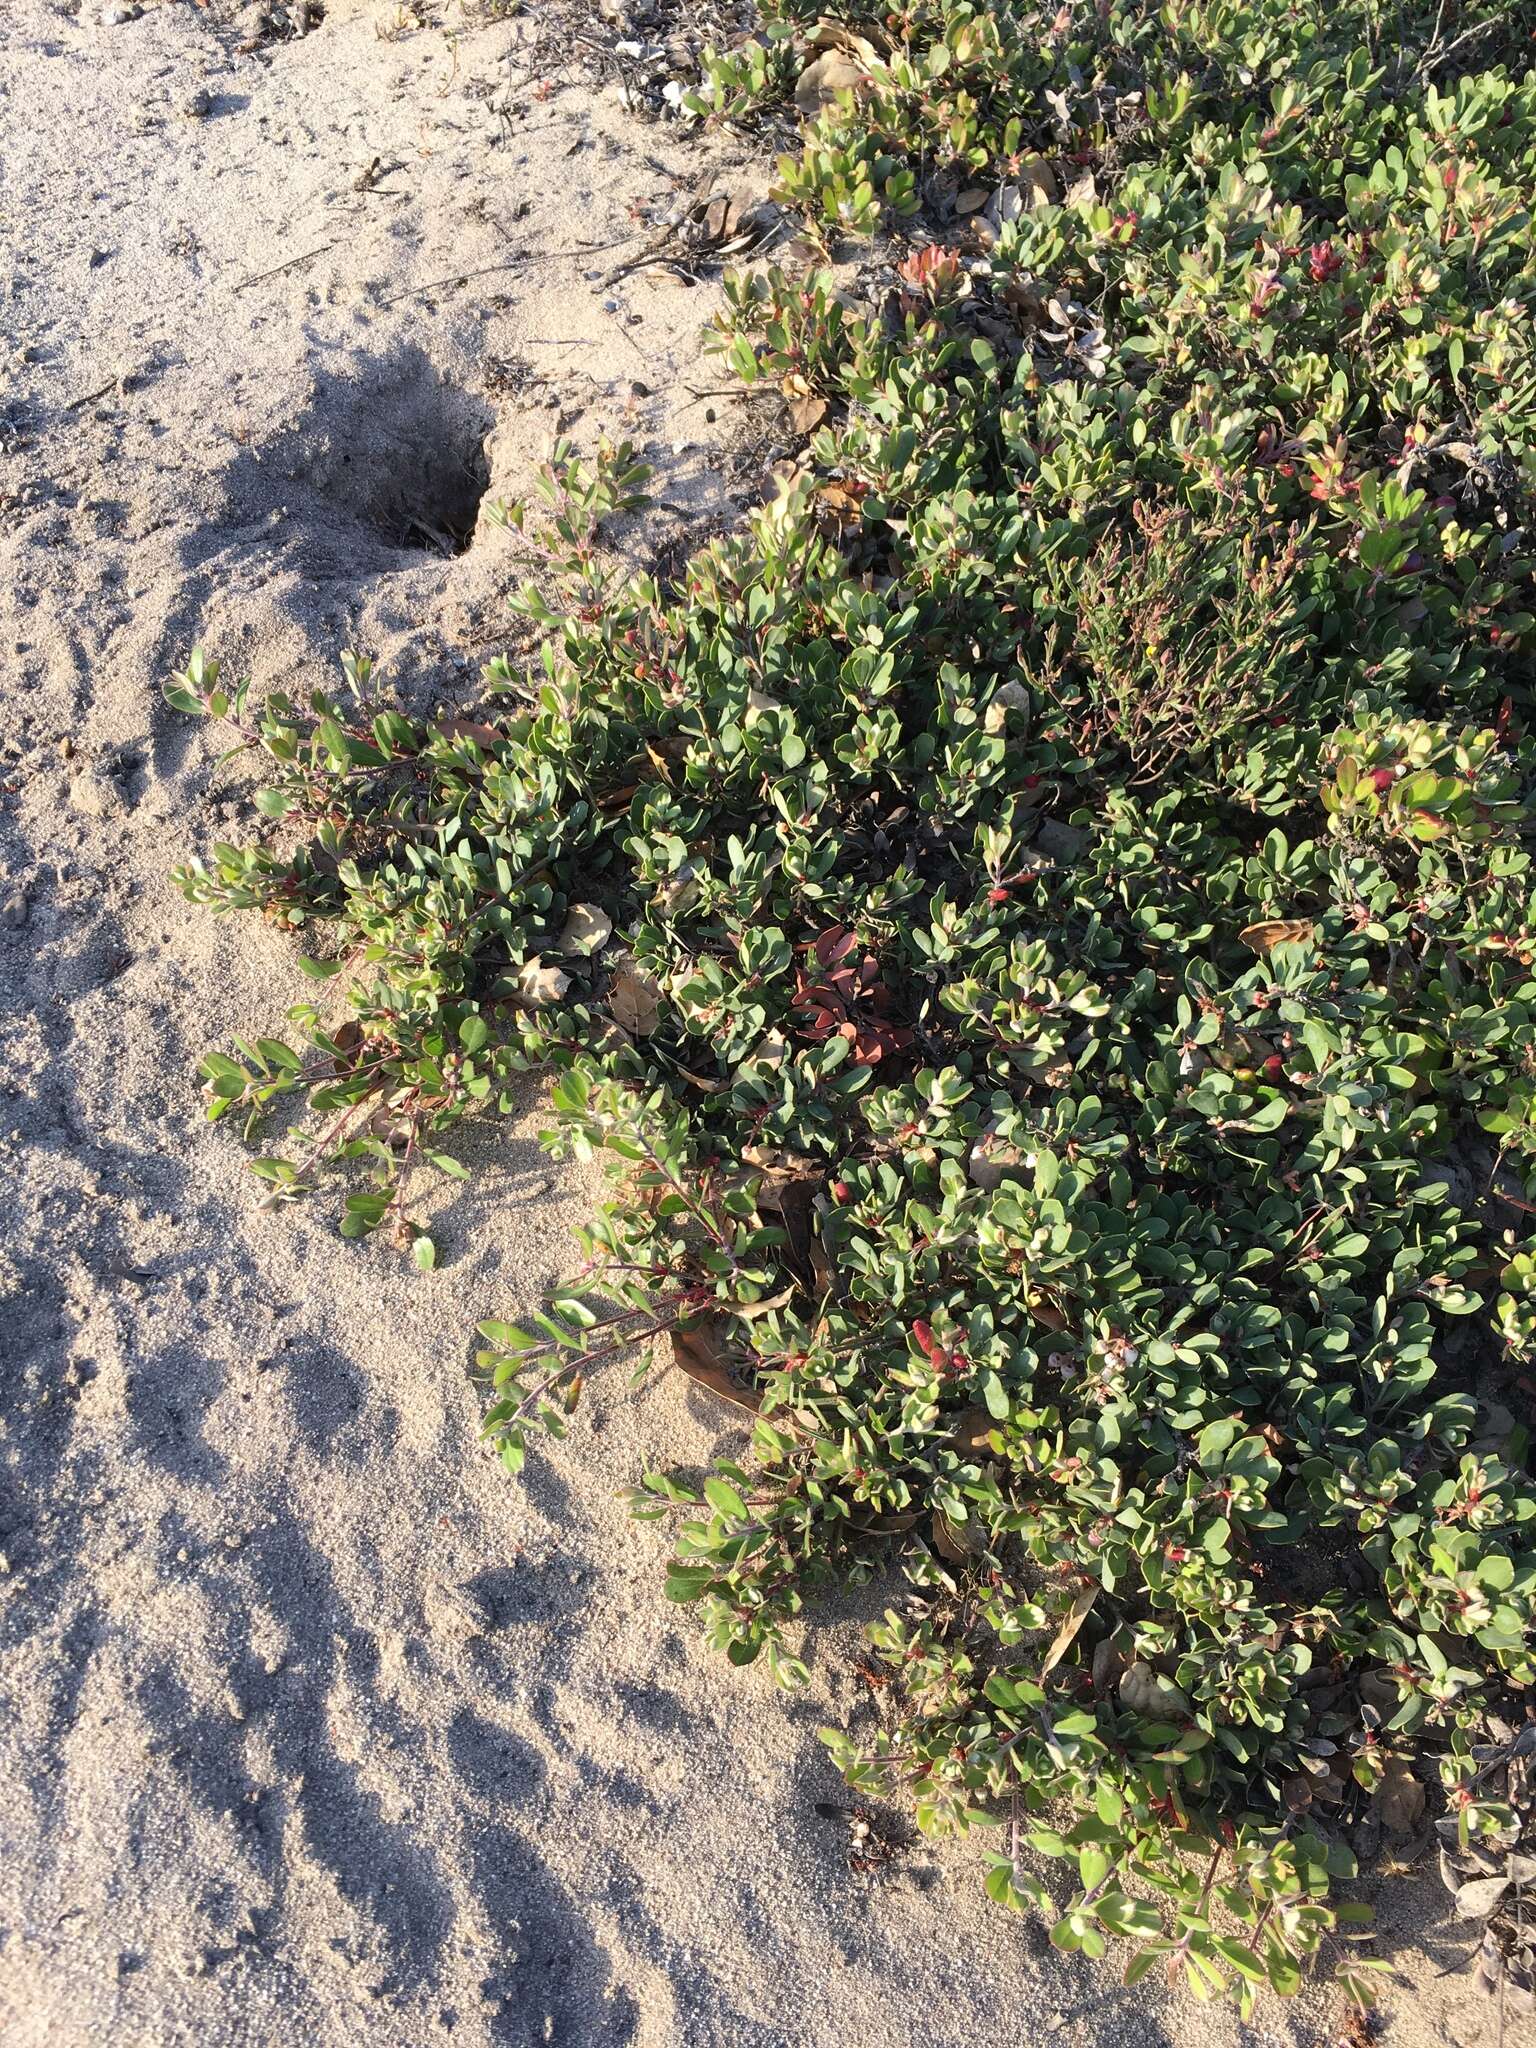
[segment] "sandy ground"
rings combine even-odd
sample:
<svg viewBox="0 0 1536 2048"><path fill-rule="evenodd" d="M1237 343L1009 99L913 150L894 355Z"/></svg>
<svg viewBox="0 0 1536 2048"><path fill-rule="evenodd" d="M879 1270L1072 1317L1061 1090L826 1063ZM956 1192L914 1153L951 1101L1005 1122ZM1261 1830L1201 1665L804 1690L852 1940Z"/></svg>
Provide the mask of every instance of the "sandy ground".
<svg viewBox="0 0 1536 2048"><path fill-rule="evenodd" d="M477 1178L435 1209L442 1270L419 1278L383 1249L341 1245L330 1209L260 1216L235 1136L202 1123L193 1063L205 1047L271 1026L304 988L278 935L186 908L166 867L242 824L239 771L215 769L216 738L162 710L157 686L199 639L263 687L321 681L341 645L365 648L409 700L457 687L499 643L512 543L492 532L451 560L421 544L472 510L483 442L492 492L516 489L551 433L630 432L660 460L666 502L651 541L729 514L753 473L688 392L720 381L698 355L709 298L652 269L602 282L659 210L724 153L639 121L576 72L571 34L534 16L448 18L449 32L336 3L305 39L262 43L259 19L186 4L89 13L18 0L0 8L0 1340L0 2022L6 2048L560 2043L566 2048L933 2048L1026 2040L1217 2048L1328 2040L1338 2013L1319 1996L1252 2029L1069 1964L984 1902L969 1852L920 1848L855 1878L816 1726L868 1714L848 1615L817 1624L814 1693L787 1705L760 1672L727 1673L660 1596L659 1536L628 1521L614 1495L649 1463L697 1461L731 1422L676 1378L595 1397L568 1443L515 1485L475 1448L468 1334L476 1318L525 1305L560 1268L585 1190L537 1151L537 1119L465 1140ZM1436 1934L1386 2032L1406 2048L1493 2040L1492 2019L1431 1974L1463 1949Z"/></svg>

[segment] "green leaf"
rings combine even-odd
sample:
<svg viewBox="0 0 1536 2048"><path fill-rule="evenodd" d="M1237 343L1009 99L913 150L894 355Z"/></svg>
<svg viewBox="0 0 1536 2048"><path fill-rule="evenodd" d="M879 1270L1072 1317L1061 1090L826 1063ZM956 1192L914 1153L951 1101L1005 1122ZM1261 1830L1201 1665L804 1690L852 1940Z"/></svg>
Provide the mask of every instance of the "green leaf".
<svg viewBox="0 0 1536 2048"><path fill-rule="evenodd" d="M710 1589L714 1581L714 1572L711 1566L689 1566L673 1563L668 1569L665 1585L665 1594L668 1599L683 1604L694 1602L703 1597Z"/></svg>
<svg viewBox="0 0 1536 2048"><path fill-rule="evenodd" d="M1104 1894L1097 1904L1096 1909L1102 1922L1112 1933L1122 1937L1152 1938L1163 1933L1163 1920L1156 1908L1147 1901L1132 1900L1122 1893L1112 1891Z"/></svg>
<svg viewBox="0 0 1536 2048"><path fill-rule="evenodd" d="M1010 1401L999 1375L994 1371L988 1370L980 1377L980 1392L989 1413L995 1420L1005 1421L1010 1413Z"/></svg>
<svg viewBox="0 0 1536 2048"><path fill-rule="evenodd" d="M747 1510L740 1493L729 1483L717 1477L711 1477L704 1481L703 1490L706 1499L717 1513L729 1518L739 1520L746 1518Z"/></svg>

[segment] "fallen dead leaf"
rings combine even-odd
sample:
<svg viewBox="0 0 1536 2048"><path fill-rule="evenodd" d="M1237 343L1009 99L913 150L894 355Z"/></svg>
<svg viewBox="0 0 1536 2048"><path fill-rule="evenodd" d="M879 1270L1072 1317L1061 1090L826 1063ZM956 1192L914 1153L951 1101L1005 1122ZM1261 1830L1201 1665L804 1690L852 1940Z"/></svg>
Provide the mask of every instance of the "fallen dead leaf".
<svg viewBox="0 0 1536 2048"><path fill-rule="evenodd" d="M998 1424L983 1404L972 1404L963 1410L954 1418L951 1444L959 1455L978 1462L996 1458L990 1444L990 1434Z"/></svg>
<svg viewBox="0 0 1536 2048"><path fill-rule="evenodd" d="M1190 1714L1193 1704L1183 1690L1141 1660L1131 1662L1120 1679L1118 1689L1121 1702L1128 1711L1151 1718Z"/></svg>
<svg viewBox="0 0 1536 2048"><path fill-rule="evenodd" d="M608 993L608 1007L613 1020L634 1038L645 1037L655 1032L660 1020L660 984L628 955L615 965Z"/></svg>
<svg viewBox="0 0 1536 2048"><path fill-rule="evenodd" d="M570 986L570 978L558 968L544 964L542 960L536 958L522 964L516 976L517 991L523 1001L533 1007L541 1007L559 1001Z"/></svg>
<svg viewBox="0 0 1536 2048"><path fill-rule="evenodd" d="M675 1070L681 1078L702 1092L708 1094L720 1092L727 1084L718 1078L701 1075L679 1065Z"/></svg>
<svg viewBox="0 0 1536 2048"><path fill-rule="evenodd" d="M565 924L557 942L558 950L565 954L592 955L602 948L613 933L612 920L600 907L588 904L575 904L569 910Z"/></svg>
<svg viewBox="0 0 1536 2048"><path fill-rule="evenodd" d="M850 1518L846 1526L856 1533L878 1537L899 1535L905 1533L917 1525L921 1518L921 1510L909 1510L865 1521Z"/></svg>
<svg viewBox="0 0 1536 2048"><path fill-rule="evenodd" d="M867 68L844 50L826 50L802 71L796 84L794 97L800 112L809 116L836 102L839 92L856 90L867 78Z"/></svg>
<svg viewBox="0 0 1536 2048"><path fill-rule="evenodd" d="M872 34L856 31L845 22L823 16L804 38L804 47L811 52L838 50L858 57L870 65L878 61L883 51L891 48L891 39L877 30Z"/></svg>
<svg viewBox="0 0 1536 2048"><path fill-rule="evenodd" d="M932 1535L935 1546L942 1556L952 1563L963 1565L969 1562L972 1553L964 1546L960 1531L937 1509L932 1516Z"/></svg>
<svg viewBox="0 0 1536 2048"><path fill-rule="evenodd" d="M484 748L504 743L506 735L491 725L465 718L453 717L438 722L436 729L441 736L449 739L468 738Z"/></svg>
<svg viewBox="0 0 1536 2048"><path fill-rule="evenodd" d="M779 1147L744 1144L740 1149L741 1158L747 1164L773 1175L814 1174L818 1171L818 1162L810 1156Z"/></svg>
<svg viewBox="0 0 1536 2048"><path fill-rule="evenodd" d="M1013 711L1024 712L1029 710L1031 703L1030 693L1024 685L1016 680L1007 681L995 692L984 714L984 729L990 735L997 735L1005 729L1008 712Z"/></svg>
<svg viewBox="0 0 1536 2048"><path fill-rule="evenodd" d="M1281 944L1305 943L1312 937L1315 927L1313 921L1304 919L1274 919L1255 922L1243 928L1239 934L1240 941L1256 952L1265 955Z"/></svg>
<svg viewBox="0 0 1536 2048"><path fill-rule="evenodd" d="M1075 1640L1097 1599L1100 1588L1096 1583L1080 1588L1067 1615L1060 1625L1041 1663L1039 1674L1042 1678L1055 1668Z"/></svg>
<svg viewBox="0 0 1536 2048"><path fill-rule="evenodd" d="M814 393L788 400L787 409L792 428L798 435L809 435L825 419L829 406L825 399Z"/></svg>
<svg viewBox="0 0 1536 2048"><path fill-rule="evenodd" d="M1460 1886L1455 1893L1455 1910L1458 1918L1483 1918L1493 1912L1508 1890L1510 1881L1506 1874L1473 1880Z"/></svg>
<svg viewBox="0 0 1536 2048"><path fill-rule="evenodd" d="M740 1320L748 1322L774 1312L789 1305L793 1301L796 1290L792 1284L772 1295L753 1302L734 1302L730 1304L732 1313Z"/></svg>
<svg viewBox="0 0 1536 2048"><path fill-rule="evenodd" d="M761 1407L761 1396L754 1390L742 1387L731 1377L717 1333L710 1321L702 1321L687 1329L675 1329L671 1334L674 1361L687 1376L719 1396L755 1413Z"/></svg>
<svg viewBox="0 0 1536 2048"><path fill-rule="evenodd" d="M1385 1826L1394 1833L1405 1835L1413 1832L1423 1814L1426 1796L1424 1787L1403 1756L1388 1757L1382 1779L1376 1790L1376 1805Z"/></svg>
<svg viewBox="0 0 1536 2048"><path fill-rule="evenodd" d="M1119 1647L1112 1638L1107 1637L1095 1646L1091 1663L1091 1679L1096 1691L1103 1692L1111 1685L1117 1685L1130 1660L1123 1648Z"/></svg>
<svg viewBox="0 0 1536 2048"><path fill-rule="evenodd" d="M1050 162L1042 156L1034 155L1023 160L1015 174L1018 187L1030 209L1056 202L1061 189L1058 177Z"/></svg>

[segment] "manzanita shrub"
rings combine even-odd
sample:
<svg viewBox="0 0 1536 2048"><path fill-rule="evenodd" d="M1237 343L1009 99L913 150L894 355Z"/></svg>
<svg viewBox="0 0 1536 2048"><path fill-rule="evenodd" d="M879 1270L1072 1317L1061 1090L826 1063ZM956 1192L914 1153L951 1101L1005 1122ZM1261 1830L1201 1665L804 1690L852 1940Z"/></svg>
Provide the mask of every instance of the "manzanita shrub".
<svg viewBox="0 0 1536 2048"><path fill-rule="evenodd" d="M1536 97L1526 8L1069 0L1057 9L931 1L834 34L777 16L757 57L719 59L700 106L783 90L813 50L855 52L785 188L826 236L819 192L869 185L850 225L904 227L883 296L852 302L821 271L732 281L716 339L741 377L823 401L825 422L775 500L665 583L615 568L599 528L644 488L632 450L556 455L509 524L540 568L514 605L543 635L532 673L499 660L463 717L424 719L381 704L356 658L337 696L251 703L199 655L168 694L176 707L230 718L270 767L265 836L181 873L196 901L256 909L302 936L319 988L287 1034L206 1061L212 1116L307 1096L313 1139L257 1166L281 1202L343 1164L345 1234L390 1229L431 1262L409 1193L466 1111L506 1106L524 1069L553 1070L554 1152L608 1160L614 1183L573 1284L525 1326L483 1325L489 1432L512 1470L598 1373L663 1338L684 1368L755 1411L751 1454L696 1485L656 1473L634 1504L674 1533L668 1586L730 1658L800 1679L791 1630L814 1587L904 1565L909 1589L877 1628L879 1732L827 1739L859 1792L910 1794L925 1829L981 1833L993 1898L1048 1913L1056 1946L1097 1956L1116 1935L1202 1996L1295 1990L1305 1960L1362 1930L1363 1908L1337 1899L1355 1823L1442 1827L1464 1870L1516 1843L1520 1822L1490 1780L1535 1676L1536 1504L1520 1407L1536 1345L1536 799L1529 529L1536 476Z"/></svg>

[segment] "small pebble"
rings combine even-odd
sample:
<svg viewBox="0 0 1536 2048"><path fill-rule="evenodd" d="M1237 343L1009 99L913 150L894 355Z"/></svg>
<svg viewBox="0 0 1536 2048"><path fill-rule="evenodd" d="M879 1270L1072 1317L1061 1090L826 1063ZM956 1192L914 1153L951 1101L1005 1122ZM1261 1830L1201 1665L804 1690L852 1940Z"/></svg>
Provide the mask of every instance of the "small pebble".
<svg viewBox="0 0 1536 2048"><path fill-rule="evenodd" d="M19 928L26 925L29 913L29 903L25 891L18 889L7 896L0 908L0 920L6 927Z"/></svg>

